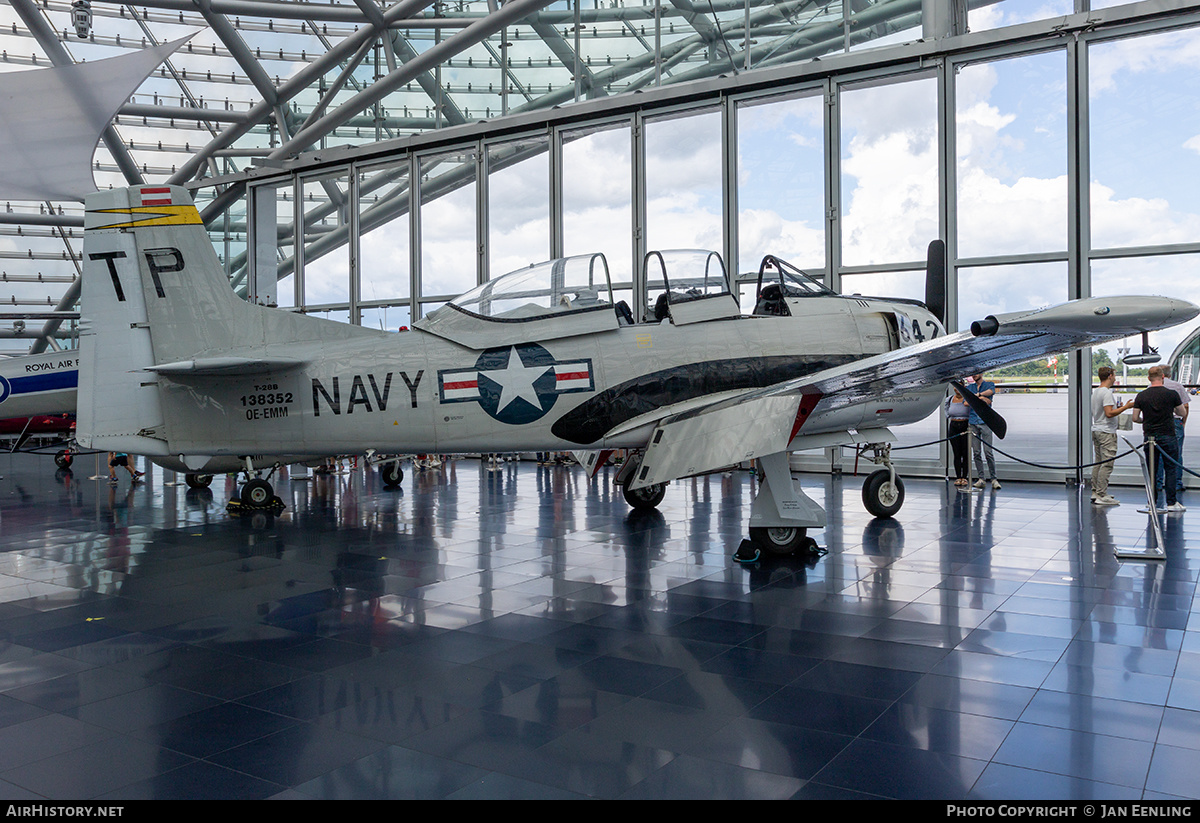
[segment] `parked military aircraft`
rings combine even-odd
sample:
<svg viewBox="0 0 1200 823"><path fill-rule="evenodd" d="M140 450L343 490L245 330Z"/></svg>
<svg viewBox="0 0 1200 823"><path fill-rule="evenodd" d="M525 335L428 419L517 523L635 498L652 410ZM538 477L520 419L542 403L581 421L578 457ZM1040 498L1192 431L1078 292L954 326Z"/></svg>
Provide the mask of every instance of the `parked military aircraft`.
<svg viewBox="0 0 1200 823"><path fill-rule="evenodd" d="M632 301L615 300L603 256L553 260L492 280L413 323L412 332L388 333L254 305L234 296L191 199L180 187L144 187L97 192L86 201L78 439L86 447L145 455L163 466L186 472L246 471L241 501L256 506L273 500L273 489L257 474L272 465L325 455L364 453L632 450L615 477L631 506L656 507L668 481L758 460L763 480L749 519L752 540L771 551L787 553L808 542L807 529L825 525L825 512L792 482L788 452L844 444L864 445L884 467L867 477L862 496L872 514L890 517L903 503L903 485L889 460L890 427L923 419L943 402L946 382L1013 362L1174 325L1196 316L1200 309L1185 301L1158 297L1099 298L985 319L966 332L946 334L940 312L916 301L839 295L775 257L764 259L752 314L742 314L718 254L652 252L646 259L646 289Z"/></svg>

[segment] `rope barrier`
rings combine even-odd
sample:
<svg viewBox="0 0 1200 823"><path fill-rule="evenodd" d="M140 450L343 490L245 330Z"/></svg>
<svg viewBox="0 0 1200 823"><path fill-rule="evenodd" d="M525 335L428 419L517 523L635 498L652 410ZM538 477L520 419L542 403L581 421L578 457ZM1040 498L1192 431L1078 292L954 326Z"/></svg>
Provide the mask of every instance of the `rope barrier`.
<svg viewBox="0 0 1200 823"><path fill-rule="evenodd" d="M1135 453L1139 450L1134 448L1116 455L1110 459L1075 465L1065 465L1061 466L1039 463L1022 459L1003 450L992 444L983 444L987 447L1016 462L1043 469L1066 471L1070 470L1083 469L1113 462L1121 458ZM948 443L956 437L965 438L969 436L967 432L946 437L924 443L904 446L892 446L892 451L898 451L925 447L942 443ZM1177 463L1181 469L1199 478L1200 474L1188 469Z"/></svg>

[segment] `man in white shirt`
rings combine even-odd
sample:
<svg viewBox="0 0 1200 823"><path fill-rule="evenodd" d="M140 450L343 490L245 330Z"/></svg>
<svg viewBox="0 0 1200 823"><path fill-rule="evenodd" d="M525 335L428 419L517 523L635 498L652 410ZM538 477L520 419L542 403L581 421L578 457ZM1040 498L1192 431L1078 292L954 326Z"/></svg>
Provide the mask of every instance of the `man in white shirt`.
<svg viewBox="0 0 1200 823"><path fill-rule="evenodd" d="M1099 463L1093 469L1091 500L1093 504L1110 506L1119 505L1118 501L1108 493L1108 481L1113 469L1113 461L1117 452L1118 417L1123 412L1133 407L1133 399L1119 405L1112 388L1116 381L1114 369L1106 366L1098 370L1099 385L1093 392L1091 400L1092 422L1092 435L1095 459Z"/></svg>

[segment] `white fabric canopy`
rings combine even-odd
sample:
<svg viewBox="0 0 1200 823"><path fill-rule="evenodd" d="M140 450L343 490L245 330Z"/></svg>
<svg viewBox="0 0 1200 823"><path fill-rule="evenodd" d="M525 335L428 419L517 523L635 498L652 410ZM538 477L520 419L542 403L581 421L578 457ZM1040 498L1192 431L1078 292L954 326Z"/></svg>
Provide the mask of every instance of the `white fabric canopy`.
<svg viewBox="0 0 1200 823"><path fill-rule="evenodd" d="M3 74L0 84L0 200L79 200L96 189L92 171L92 159L100 136L124 103L156 67L189 38L185 37L159 46L108 59L45 69Z"/></svg>

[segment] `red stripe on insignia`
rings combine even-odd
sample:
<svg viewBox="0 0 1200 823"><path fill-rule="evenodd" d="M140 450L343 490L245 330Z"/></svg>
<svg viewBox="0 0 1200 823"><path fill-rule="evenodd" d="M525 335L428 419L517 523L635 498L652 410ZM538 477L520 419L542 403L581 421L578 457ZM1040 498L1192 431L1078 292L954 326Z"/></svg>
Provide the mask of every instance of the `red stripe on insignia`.
<svg viewBox="0 0 1200 823"><path fill-rule="evenodd" d="M582 372L577 372L561 373L556 375L556 379L559 381L582 379L589 379L589 373L585 371Z"/></svg>
<svg viewBox="0 0 1200 823"><path fill-rule="evenodd" d="M443 383L443 389L448 390L452 390L474 388L478 388L477 380L471 380L469 381L447 382Z"/></svg>

